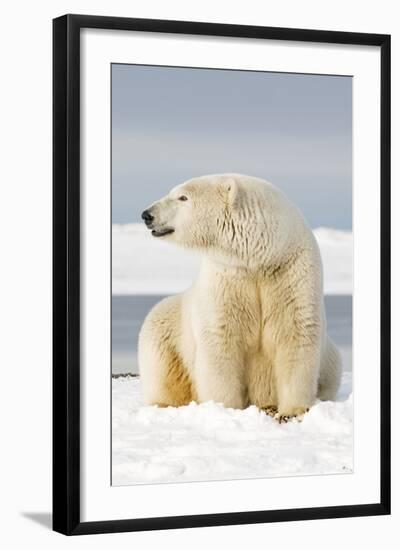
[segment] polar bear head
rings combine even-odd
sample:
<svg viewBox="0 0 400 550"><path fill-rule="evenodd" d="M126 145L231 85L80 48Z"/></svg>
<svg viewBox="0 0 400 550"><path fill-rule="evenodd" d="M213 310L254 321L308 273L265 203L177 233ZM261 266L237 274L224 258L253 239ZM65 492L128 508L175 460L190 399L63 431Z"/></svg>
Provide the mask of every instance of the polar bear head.
<svg viewBox="0 0 400 550"><path fill-rule="evenodd" d="M188 248L204 250L222 260L248 266L252 263L265 262L267 255L271 259L277 251L281 252L288 244L289 234L293 235L293 226L296 219L296 210L279 190L265 181L258 178L236 174L219 174L191 179L175 187L164 197L147 208L142 214L142 218L154 237L167 240Z"/></svg>

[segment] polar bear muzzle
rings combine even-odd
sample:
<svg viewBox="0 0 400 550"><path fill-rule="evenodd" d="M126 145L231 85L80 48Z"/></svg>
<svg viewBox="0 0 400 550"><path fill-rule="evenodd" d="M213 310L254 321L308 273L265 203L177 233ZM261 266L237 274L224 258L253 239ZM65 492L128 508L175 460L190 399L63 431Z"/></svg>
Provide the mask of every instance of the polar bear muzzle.
<svg viewBox="0 0 400 550"><path fill-rule="evenodd" d="M150 209L147 209L142 212L141 216L144 221L147 228L151 230L152 235L155 237L161 237L174 233L174 228L167 226L157 226L154 215L150 211Z"/></svg>

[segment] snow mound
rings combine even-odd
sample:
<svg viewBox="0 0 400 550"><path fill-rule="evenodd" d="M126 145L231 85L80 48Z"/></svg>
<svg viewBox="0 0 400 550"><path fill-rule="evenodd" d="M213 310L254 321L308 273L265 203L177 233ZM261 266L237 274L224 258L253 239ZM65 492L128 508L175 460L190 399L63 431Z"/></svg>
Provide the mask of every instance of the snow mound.
<svg viewBox="0 0 400 550"><path fill-rule="evenodd" d="M141 295L174 294L182 291L189 287L196 276L199 268L200 260L199 256L179 248L171 243L155 239L142 224L112 225L112 295Z"/></svg>
<svg viewBox="0 0 400 550"><path fill-rule="evenodd" d="M143 224L129 224L123 225L113 224L112 229L112 294L126 295L133 294L172 294L180 292L189 287L195 278L199 268L200 256L177 247L170 243L153 238ZM352 294L352 258L353 242L352 233L328 228L319 228L313 231L320 246L324 268L324 293L329 294Z"/></svg>
<svg viewBox="0 0 400 550"><path fill-rule="evenodd" d="M319 245L322 258L324 278L324 290L325 294L352 294L353 288L353 233L329 228L321 227L314 230L314 234Z"/></svg>
<svg viewBox="0 0 400 550"><path fill-rule="evenodd" d="M337 402L317 402L305 416L303 421L292 420L286 424L280 424L254 406L241 410L224 408L221 404L210 402L199 404L194 403L178 408L145 407L141 404L140 381L139 377L121 377L112 380L112 463L113 485L148 483L252 478L299 475L344 473L352 471L352 416L351 373L344 373Z"/></svg>

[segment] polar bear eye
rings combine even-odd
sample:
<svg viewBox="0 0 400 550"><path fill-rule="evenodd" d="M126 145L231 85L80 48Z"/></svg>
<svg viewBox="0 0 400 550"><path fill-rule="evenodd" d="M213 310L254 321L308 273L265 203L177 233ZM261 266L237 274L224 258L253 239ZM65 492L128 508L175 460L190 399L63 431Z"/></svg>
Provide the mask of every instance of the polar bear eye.
<svg viewBox="0 0 400 550"><path fill-rule="evenodd" d="M180 195L182 196L178 197L178 200L183 201L187 201L188 199L188 197L184 195Z"/></svg>

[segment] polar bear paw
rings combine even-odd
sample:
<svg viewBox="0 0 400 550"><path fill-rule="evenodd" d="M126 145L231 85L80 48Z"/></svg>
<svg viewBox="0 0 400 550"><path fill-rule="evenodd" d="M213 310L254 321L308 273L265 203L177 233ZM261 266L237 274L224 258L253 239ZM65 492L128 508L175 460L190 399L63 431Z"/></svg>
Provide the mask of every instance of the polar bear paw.
<svg viewBox="0 0 400 550"><path fill-rule="evenodd" d="M267 415L272 417L273 418L275 417L278 412L278 408L275 406L268 406L266 407L261 407L261 410L267 414Z"/></svg>
<svg viewBox="0 0 400 550"><path fill-rule="evenodd" d="M293 409L294 410L289 413L281 412L276 412L275 416L274 417L280 424L283 423L287 423L287 422L292 419L296 419L299 423L303 420L305 413L309 411L309 408L302 407L298 407Z"/></svg>

